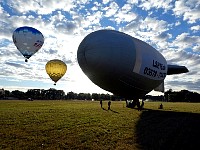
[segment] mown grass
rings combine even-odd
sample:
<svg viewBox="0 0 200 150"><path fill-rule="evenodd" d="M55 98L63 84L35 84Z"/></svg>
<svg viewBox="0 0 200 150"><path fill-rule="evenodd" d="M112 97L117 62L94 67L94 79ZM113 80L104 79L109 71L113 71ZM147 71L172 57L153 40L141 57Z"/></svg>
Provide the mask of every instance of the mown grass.
<svg viewBox="0 0 200 150"><path fill-rule="evenodd" d="M0 149L89 149L93 150L98 149L128 149L193 149L197 147L200 133L199 129L200 125L200 103L163 103L164 107L164 110L159 110L158 107L160 103L152 102L145 102L145 110L141 111L137 111L137 109L129 109L125 107L125 102L112 102L110 111L107 110L107 102L103 102L104 109L100 108L99 102L85 101L0 101Z"/></svg>

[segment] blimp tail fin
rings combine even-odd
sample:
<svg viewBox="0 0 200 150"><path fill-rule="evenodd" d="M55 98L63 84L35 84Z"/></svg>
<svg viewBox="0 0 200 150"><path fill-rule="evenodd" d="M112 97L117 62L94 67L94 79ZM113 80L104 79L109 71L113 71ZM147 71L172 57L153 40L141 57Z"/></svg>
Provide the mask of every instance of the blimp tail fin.
<svg viewBox="0 0 200 150"><path fill-rule="evenodd" d="M154 91L163 92L164 94L164 80L159 86L154 89Z"/></svg>
<svg viewBox="0 0 200 150"><path fill-rule="evenodd" d="M168 68L167 75L177 74L186 73L190 71L184 66L172 65L168 65Z"/></svg>

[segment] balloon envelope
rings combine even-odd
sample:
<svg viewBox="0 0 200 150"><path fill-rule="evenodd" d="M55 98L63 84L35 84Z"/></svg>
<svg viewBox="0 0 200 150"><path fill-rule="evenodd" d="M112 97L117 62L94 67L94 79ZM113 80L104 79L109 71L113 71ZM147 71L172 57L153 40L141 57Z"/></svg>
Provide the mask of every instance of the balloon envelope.
<svg viewBox="0 0 200 150"><path fill-rule="evenodd" d="M52 80L56 83L59 79L63 77L67 70L67 66L63 61L56 59L48 61L45 67L47 73Z"/></svg>
<svg viewBox="0 0 200 150"><path fill-rule="evenodd" d="M14 43L17 48L26 59L26 60L28 59L39 50L42 46L44 42L44 37L42 33L36 29L31 27L23 26L25 27L20 27L16 29L13 33L13 37L12 35L13 41Z"/></svg>

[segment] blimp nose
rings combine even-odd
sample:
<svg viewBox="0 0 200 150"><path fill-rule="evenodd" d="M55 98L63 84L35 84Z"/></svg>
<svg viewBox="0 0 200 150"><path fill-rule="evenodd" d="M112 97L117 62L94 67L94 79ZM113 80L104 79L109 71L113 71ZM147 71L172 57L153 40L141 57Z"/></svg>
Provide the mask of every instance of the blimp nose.
<svg viewBox="0 0 200 150"><path fill-rule="evenodd" d="M92 76L96 74L98 74L98 76L105 76L107 73L107 75L114 71L114 70L116 63L114 64L113 60L115 56L111 53L111 50L107 48L108 44L109 43L105 43L105 39L101 39L101 36L96 36L98 37L87 38L83 40L79 46L77 53L77 57L79 65L83 71L87 76Z"/></svg>
<svg viewBox="0 0 200 150"><path fill-rule="evenodd" d="M79 65L85 74L89 77L94 76L105 79L107 77L112 78L116 77L122 73L127 69L132 71L135 59L135 53L134 49L132 49L133 46L130 37L126 35L122 36L118 32L110 30L109 31L105 30L100 30L89 34L90 35L86 36L80 44L77 53L77 57Z"/></svg>
<svg viewBox="0 0 200 150"><path fill-rule="evenodd" d="M77 53L77 59L80 67L90 80L97 85L105 90L110 91L114 93L119 93L119 91L123 91L123 84L127 84L120 80L125 77L130 76L132 73L135 62L135 58L136 54L133 43L131 38L125 34L122 36L118 32L110 30L101 30L88 34L90 35L86 36L80 44Z"/></svg>

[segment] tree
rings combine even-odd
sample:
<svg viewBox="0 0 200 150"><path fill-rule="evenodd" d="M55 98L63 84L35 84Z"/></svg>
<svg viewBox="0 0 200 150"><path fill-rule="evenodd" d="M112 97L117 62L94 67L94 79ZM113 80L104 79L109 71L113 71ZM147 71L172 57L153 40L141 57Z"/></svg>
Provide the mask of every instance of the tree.
<svg viewBox="0 0 200 150"><path fill-rule="evenodd" d="M2 89L0 89L0 99L4 99L5 97L5 91L2 87Z"/></svg>
<svg viewBox="0 0 200 150"><path fill-rule="evenodd" d="M14 96L13 97L20 99L26 99L25 93L21 91L17 90L15 90L10 93Z"/></svg>
<svg viewBox="0 0 200 150"><path fill-rule="evenodd" d="M92 93L92 99L97 100L99 100L99 94L95 93Z"/></svg>
<svg viewBox="0 0 200 150"><path fill-rule="evenodd" d="M74 92L70 91L72 92L68 92L67 95L67 99L74 99L75 97Z"/></svg>
<svg viewBox="0 0 200 150"><path fill-rule="evenodd" d="M27 98L36 99L41 99L41 94L40 89L29 89L26 93Z"/></svg>
<svg viewBox="0 0 200 150"><path fill-rule="evenodd" d="M170 89L164 93L164 97L166 101L170 101L169 96L172 92L172 89Z"/></svg>

